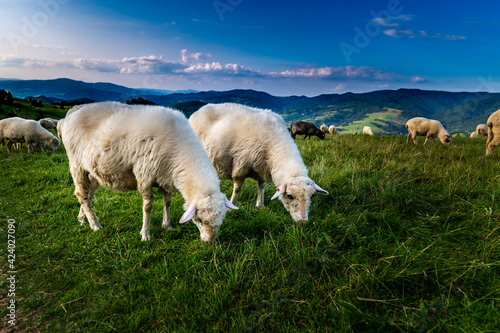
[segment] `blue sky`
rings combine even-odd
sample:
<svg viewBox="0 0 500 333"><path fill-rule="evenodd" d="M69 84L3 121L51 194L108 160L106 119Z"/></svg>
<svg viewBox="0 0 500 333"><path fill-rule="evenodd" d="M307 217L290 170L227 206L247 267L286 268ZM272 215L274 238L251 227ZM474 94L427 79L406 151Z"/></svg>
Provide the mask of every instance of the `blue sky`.
<svg viewBox="0 0 500 333"><path fill-rule="evenodd" d="M223 0L170 1L0 0L0 78L45 79L64 77L91 82L111 82L137 88L213 90L254 89L277 95L316 95L328 93L363 92L384 89L412 88L457 91L500 91L500 17L500 4L496 1L479 1L471 2L411 0L364 1L295 1Z"/></svg>

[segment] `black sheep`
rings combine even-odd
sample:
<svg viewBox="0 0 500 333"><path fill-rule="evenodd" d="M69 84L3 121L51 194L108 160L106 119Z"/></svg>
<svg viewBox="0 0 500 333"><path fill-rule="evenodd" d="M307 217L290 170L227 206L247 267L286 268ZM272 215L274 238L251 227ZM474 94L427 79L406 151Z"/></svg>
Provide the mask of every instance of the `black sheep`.
<svg viewBox="0 0 500 333"><path fill-rule="evenodd" d="M296 121L291 124L290 132L292 137L295 139L296 134L297 135L304 135L304 139L305 139L314 135L316 136L322 140L325 138L325 134L313 123L301 121Z"/></svg>

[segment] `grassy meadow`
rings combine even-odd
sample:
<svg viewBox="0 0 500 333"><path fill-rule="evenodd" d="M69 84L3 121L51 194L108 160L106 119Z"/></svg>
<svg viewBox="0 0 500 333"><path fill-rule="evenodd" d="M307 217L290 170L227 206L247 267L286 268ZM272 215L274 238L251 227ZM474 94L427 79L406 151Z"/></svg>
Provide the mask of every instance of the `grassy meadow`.
<svg viewBox="0 0 500 333"><path fill-rule="evenodd" d="M162 196L157 192L151 220L151 242L142 242L139 234L142 223L142 200L137 192L115 193L100 187L94 199L94 208L104 229L96 232L76 220L79 208L64 151L28 154L26 146L10 155L0 146L0 223L1 291L9 290L7 251L8 219L15 219L16 327L8 325L7 292L0 293L0 332L13 332L369 332L499 332L500 322L500 149L485 158L485 139L458 138L448 147L430 141L426 146L407 144L404 136L327 135L326 139L296 140L312 179L331 194L313 197L308 224L296 226L279 200L269 201L275 187L267 185L265 208L256 210L257 185L249 178L238 198L239 210L228 212L214 246L202 244L195 224L187 223L168 231L162 229ZM181 194L175 194L172 203L172 219L178 221L183 212ZM231 181L222 181L222 190L230 197L232 187Z"/></svg>

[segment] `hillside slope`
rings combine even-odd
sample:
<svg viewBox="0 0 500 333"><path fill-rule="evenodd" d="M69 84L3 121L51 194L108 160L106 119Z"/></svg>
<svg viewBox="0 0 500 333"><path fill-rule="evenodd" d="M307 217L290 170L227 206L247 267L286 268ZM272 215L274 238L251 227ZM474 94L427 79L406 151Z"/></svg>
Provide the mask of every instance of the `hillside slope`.
<svg viewBox="0 0 500 333"><path fill-rule="evenodd" d="M404 125L407 120L418 115L441 121L450 133L471 133L479 123L485 123L490 114L500 108L500 94L481 92L462 92L428 91L413 89L384 90L362 93L325 94L312 97L300 96L277 97L261 91L237 89L228 91L186 92L169 93L162 91L129 88L109 83L89 83L67 79L57 79L55 80L0 80L0 89L10 90L15 97L38 96L42 95L53 98L53 102L86 98L97 101L115 100L124 102L129 99L141 97L164 106L179 105L183 106L210 103L234 102L256 107L270 109L281 114L288 123L299 120L311 121L317 124L334 124L341 130L353 133L358 131L361 125L373 126L377 134L398 134L406 132Z"/></svg>

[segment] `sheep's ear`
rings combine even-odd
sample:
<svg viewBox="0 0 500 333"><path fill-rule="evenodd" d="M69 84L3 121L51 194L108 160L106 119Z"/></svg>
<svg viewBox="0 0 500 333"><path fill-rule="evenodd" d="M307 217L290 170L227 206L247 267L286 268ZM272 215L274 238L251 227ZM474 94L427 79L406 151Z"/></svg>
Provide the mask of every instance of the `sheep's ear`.
<svg viewBox="0 0 500 333"><path fill-rule="evenodd" d="M184 223L192 219L196 214L196 208L194 204L195 203L192 203L185 212L182 216L179 222L180 223Z"/></svg>
<svg viewBox="0 0 500 333"><path fill-rule="evenodd" d="M286 192L286 184L282 184L280 187L276 188L276 193L272 196L271 200L275 199L276 198L281 194L282 194Z"/></svg>
<svg viewBox="0 0 500 333"><path fill-rule="evenodd" d="M329 194L328 192L320 187L315 183L314 182L314 187L316 191L316 192L327 195Z"/></svg>
<svg viewBox="0 0 500 333"><path fill-rule="evenodd" d="M236 209L240 209L232 203L226 198L225 199L225 206L228 208L238 210Z"/></svg>

